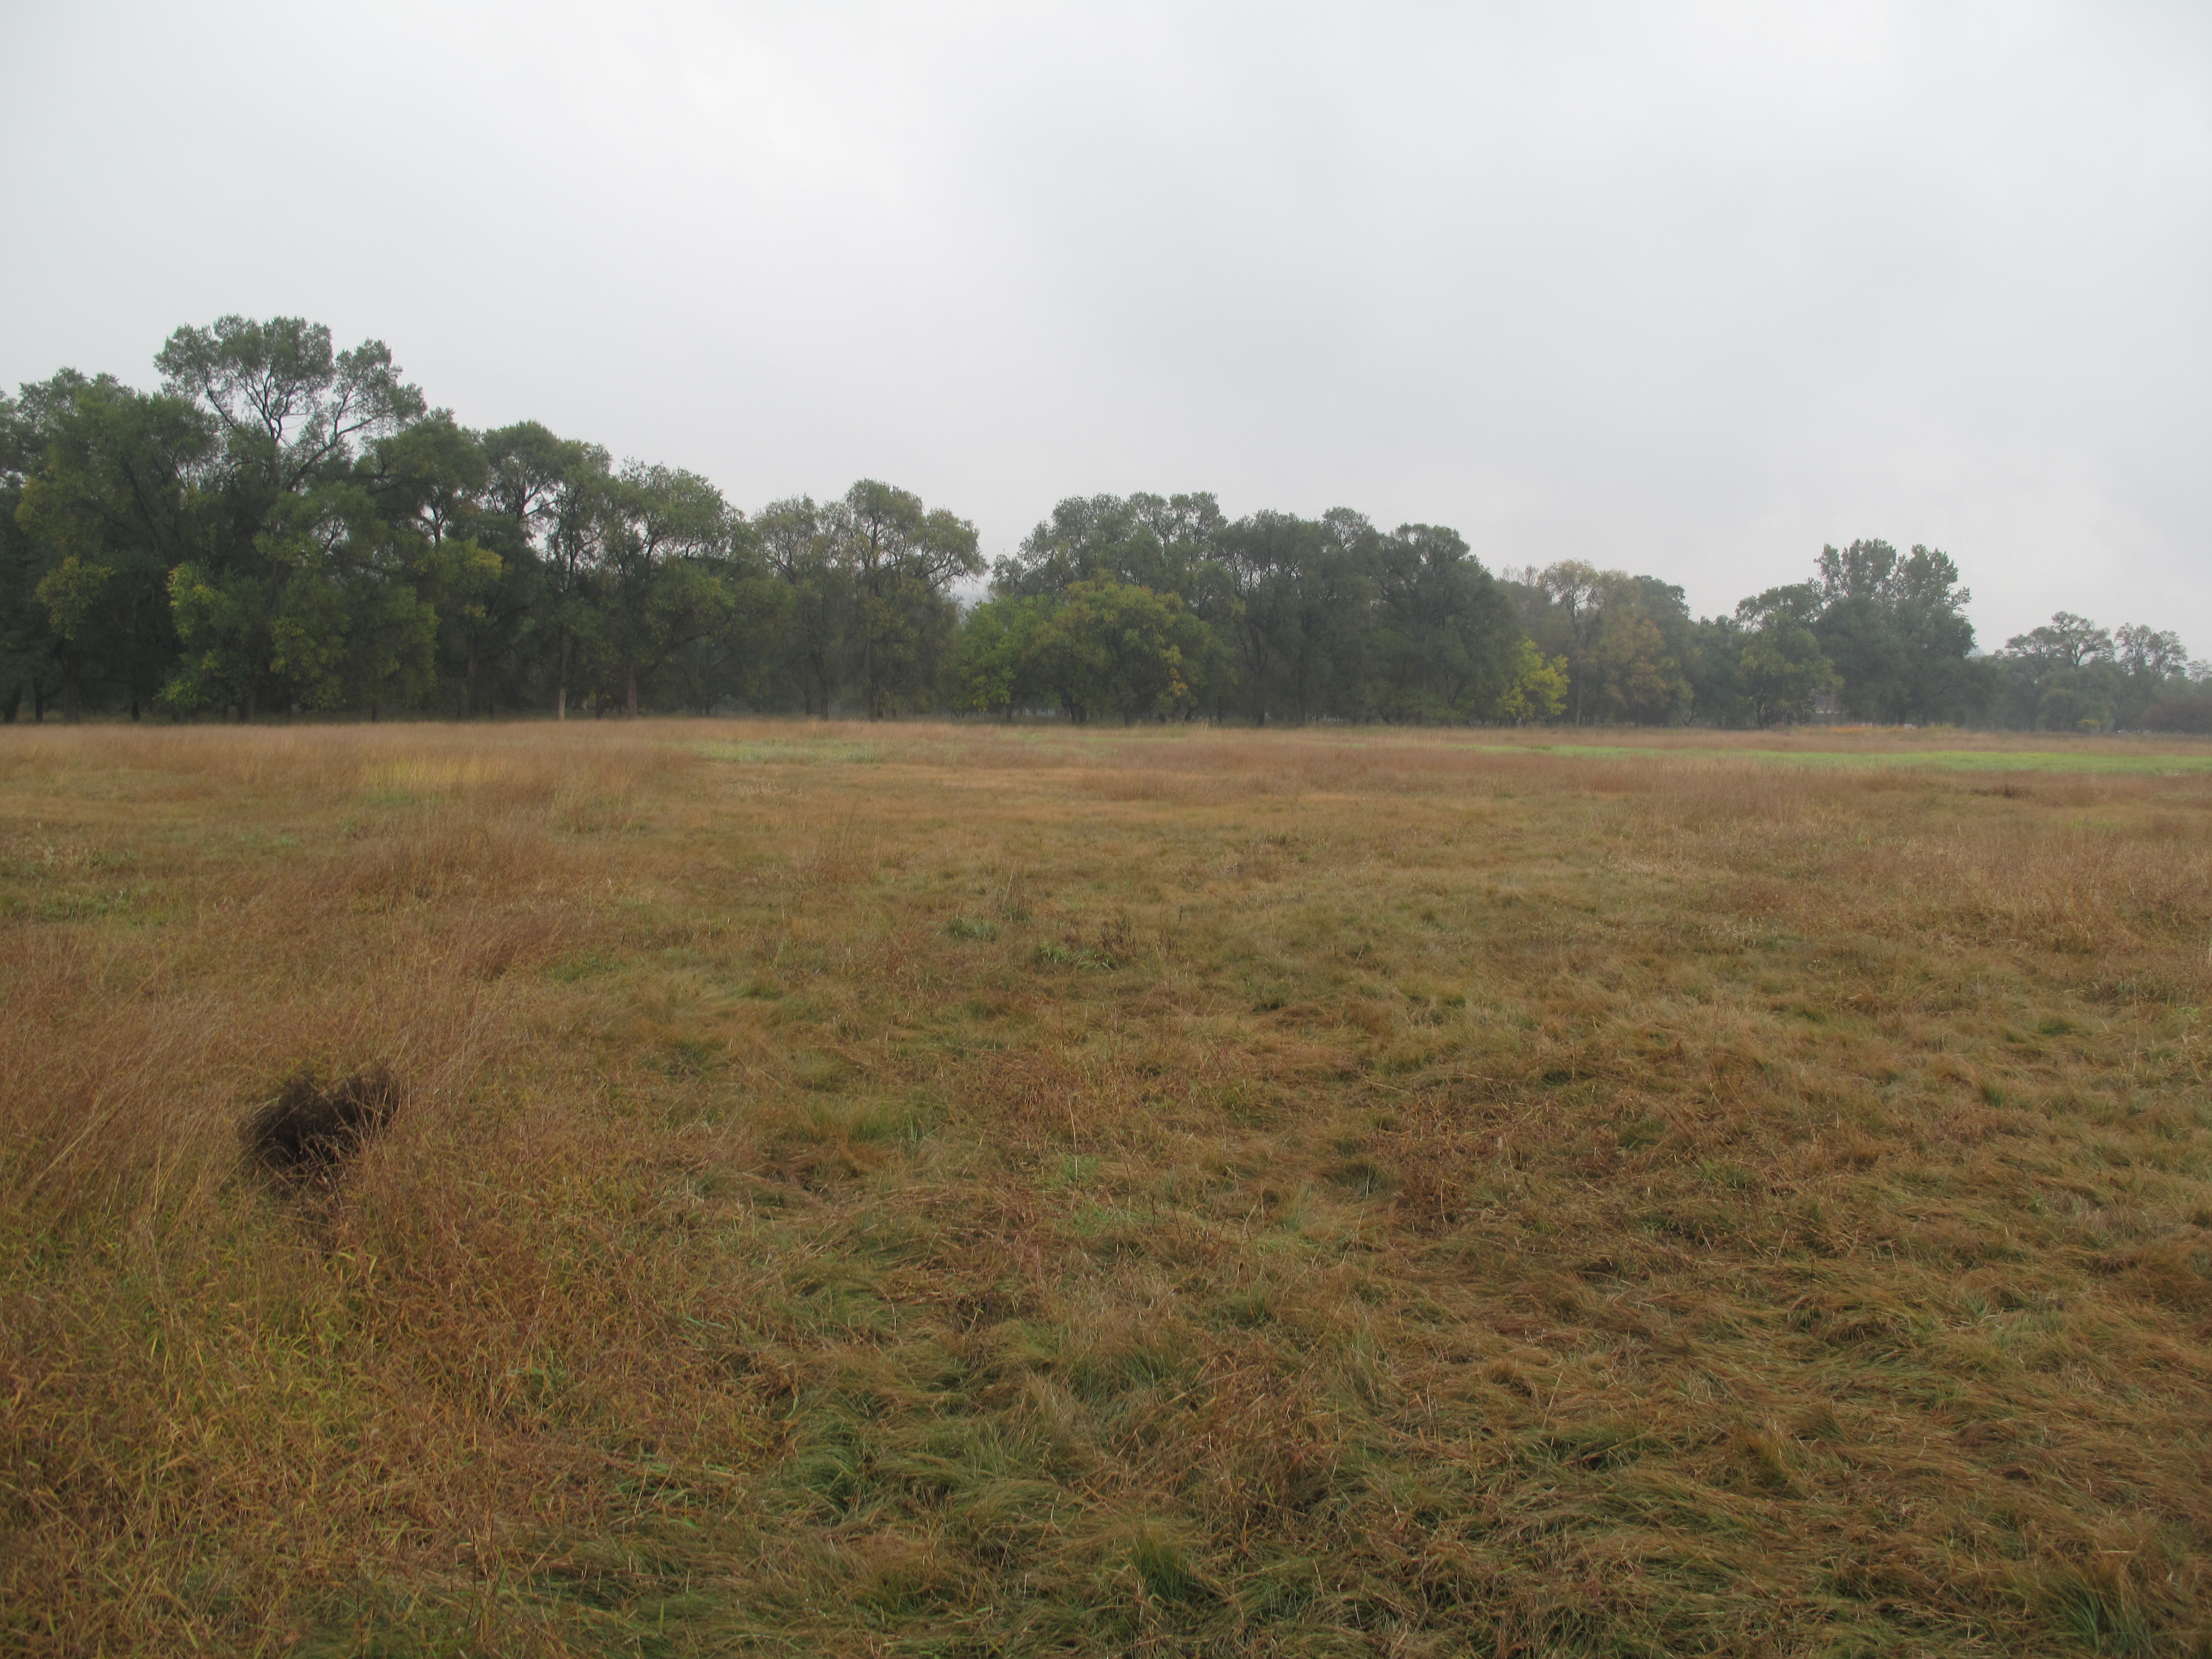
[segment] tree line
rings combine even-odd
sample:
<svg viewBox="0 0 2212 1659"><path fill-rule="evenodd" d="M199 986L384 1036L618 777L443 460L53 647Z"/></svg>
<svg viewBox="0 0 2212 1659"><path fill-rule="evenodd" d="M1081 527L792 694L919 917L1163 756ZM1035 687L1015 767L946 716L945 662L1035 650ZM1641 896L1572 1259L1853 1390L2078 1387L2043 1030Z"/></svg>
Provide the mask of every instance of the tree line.
<svg viewBox="0 0 2212 1659"><path fill-rule="evenodd" d="M404 380L380 341L339 351L320 325L231 317L175 331L156 357L157 391L65 370L0 400L0 718L103 713L239 718L310 712L480 716L501 712L792 711L814 714L967 711L1089 719L1771 726L1830 717L1881 723L1982 722L2051 730L2212 729L2212 674L2171 633L2059 615L1994 653L1978 653L1958 569L1941 550L1863 540L1820 552L1811 579L1762 592L1723 617L1693 617L1678 586L1573 561L1492 573L1452 529L1412 523L1385 531L1352 510L1227 518L1210 494L1068 499L987 573L973 524L895 485L864 479L833 501L796 496L742 512L696 472L629 459L531 422L472 431Z"/></svg>

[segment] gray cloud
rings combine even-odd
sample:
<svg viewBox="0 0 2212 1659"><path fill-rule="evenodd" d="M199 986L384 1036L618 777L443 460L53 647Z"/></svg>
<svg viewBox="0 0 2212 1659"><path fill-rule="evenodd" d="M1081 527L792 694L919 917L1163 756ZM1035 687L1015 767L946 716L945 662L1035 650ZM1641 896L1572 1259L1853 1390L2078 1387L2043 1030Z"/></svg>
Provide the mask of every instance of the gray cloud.
<svg viewBox="0 0 2212 1659"><path fill-rule="evenodd" d="M1701 611L1806 572L1820 543L1867 534L1945 546L1966 570L1988 645L2065 605L2106 621L2155 620L2212 653L2212 15L2199 5L1992 3L1974 4L428 6L15 6L0 19L0 194L12 255L0 264L0 379L24 380L65 364L137 378L171 327L228 312L302 313L388 341L411 375L472 423L534 416L615 449L704 470L743 504L881 475L973 516L1001 551L1065 493L1212 488L1232 513L1265 505L1455 524L1493 565L1578 556L1680 580Z"/></svg>

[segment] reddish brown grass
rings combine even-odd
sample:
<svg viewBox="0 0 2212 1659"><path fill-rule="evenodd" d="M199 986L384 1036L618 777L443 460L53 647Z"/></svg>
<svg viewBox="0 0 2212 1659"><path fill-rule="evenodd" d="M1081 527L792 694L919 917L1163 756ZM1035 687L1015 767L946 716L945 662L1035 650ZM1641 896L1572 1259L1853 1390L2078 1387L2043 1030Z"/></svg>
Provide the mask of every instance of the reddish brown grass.
<svg viewBox="0 0 2212 1659"><path fill-rule="evenodd" d="M2204 1011L2212 958L2212 776L2005 769L2147 762L2143 748L1863 732L1755 740L1662 733L1577 756L1509 735L691 724L5 732L0 752L0 1647L21 1652L1681 1653L2188 1652L2211 1641L2212 1126ZM387 1067L399 1109L307 1194L251 1176L238 1127L305 1066L330 1079ZM1866 764L1955 749L1993 765Z"/></svg>

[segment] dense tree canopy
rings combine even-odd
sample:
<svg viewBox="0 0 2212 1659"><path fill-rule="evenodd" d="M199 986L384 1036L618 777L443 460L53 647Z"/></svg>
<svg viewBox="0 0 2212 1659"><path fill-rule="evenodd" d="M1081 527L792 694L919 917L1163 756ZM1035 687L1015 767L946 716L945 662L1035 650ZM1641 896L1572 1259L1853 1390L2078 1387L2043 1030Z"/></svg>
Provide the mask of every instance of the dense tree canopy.
<svg viewBox="0 0 2212 1659"><path fill-rule="evenodd" d="M380 341L340 350L320 325L231 317L176 331L157 356L158 392L65 370L0 401L0 714L258 714L775 709L886 716L906 711L1054 712L1067 719L1776 726L1829 717L1887 723L1980 720L2045 730L2212 729L2212 674L2170 633L2136 624L2108 630L2069 612L1978 656L1957 567L1942 551L1865 539L1820 550L1809 579L1765 590L1721 617L1693 618L1677 585L1574 560L1493 574L1452 529L1413 523L1386 531L1352 510L1228 517L1208 493L1068 498L985 574L974 525L892 484L863 478L837 499L784 498L748 516L697 473L630 459L531 422L471 431L407 381Z"/></svg>

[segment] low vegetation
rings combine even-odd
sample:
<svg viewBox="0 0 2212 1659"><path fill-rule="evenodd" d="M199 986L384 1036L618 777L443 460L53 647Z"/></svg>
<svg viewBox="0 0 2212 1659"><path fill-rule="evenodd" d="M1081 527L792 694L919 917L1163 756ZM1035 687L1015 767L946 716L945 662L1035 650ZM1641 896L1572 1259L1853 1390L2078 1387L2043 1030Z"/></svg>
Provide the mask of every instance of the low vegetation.
<svg viewBox="0 0 2212 1659"><path fill-rule="evenodd" d="M2212 1647L2212 780L2201 750L1916 734L1610 734L1601 752L1498 734L641 722L465 727L9 729L0 767L0 1650L27 1654L2191 1654Z"/></svg>

